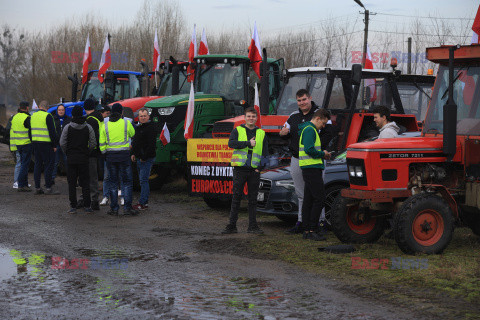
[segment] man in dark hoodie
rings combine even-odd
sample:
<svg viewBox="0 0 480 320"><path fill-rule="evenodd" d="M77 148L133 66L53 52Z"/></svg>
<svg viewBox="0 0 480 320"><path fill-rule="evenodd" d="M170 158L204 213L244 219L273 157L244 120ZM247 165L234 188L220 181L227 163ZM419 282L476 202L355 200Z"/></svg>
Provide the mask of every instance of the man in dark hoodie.
<svg viewBox="0 0 480 320"><path fill-rule="evenodd" d="M89 174L90 188L91 206L93 210L98 210L100 209L98 200L99 196L98 173L98 161L101 156L101 153L99 147L99 131L100 127L103 123L103 117L100 111L95 110L97 104L95 100L91 99L87 99L84 103L84 109L87 115L86 119L86 123L90 125L94 131L97 144L97 147L93 149L90 153L89 158ZM83 207L83 197L81 197L78 205Z"/></svg>
<svg viewBox="0 0 480 320"><path fill-rule="evenodd" d="M232 156L231 164L233 167L233 196L230 214L230 221L222 233L227 234L236 233L237 229L236 225L238 218L238 213L245 183L247 183L248 193L248 201L249 223L247 232L250 233L260 234L264 232L259 228L256 219L256 209L260 178L260 172L264 166L262 162L268 155L268 143L265 131L255 126L257 119L257 115L256 110L252 107L245 109L245 118L246 124L240 126L232 130L229 140L228 146L234 149Z"/></svg>
<svg viewBox="0 0 480 320"><path fill-rule="evenodd" d="M117 188L119 181L120 175L124 184L124 196L125 202L124 209L124 213L128 215L135 215L139 212L132 208L132 194L133 184L131 167L130 148L130 140L135 134L135 130L129 120L122 118L123 108L118 102L112 106L112 112L108 122L104 122L100 129L100 150L105 156L107 171L107 185L115 187L109 187L110 199L110 209L106 214L114 215L118 215L119 206Z"/></svg>
<svg viewBox="0 0 480 320"><path fill-rule="evenodd" d="M55 154L57 147L57 135L53 116L47 112L48 104L44 99L39 106L39 110L26 120L25 127L30 128L32 137L32 145L34 154L35 164L34 170L35 192L36 195L45 194L52 195L60 193L52 190L52 174L55 158ZM41 188L41 176L42 168L44 169L45 191Z"/></svg>
<svg viewBox="0 0 480 320"><path fill-rule="evenodd" d="M137 161L137 166L141 189L140 199L138 204L134 206L134 209L139 210L144 210L148 208L149 188L149 181L150 171L156 155L156 131L153 123L150 122L148 110L143 108L138 111L139 124L135 129L135 135L132 141L132 154L131 158L133 162Z"/></svg>
<svg viewBox="0 0 480 320"><path fill-rule="evenodd" d="M76 184L79 179L82 190L83 202L85 212L92 213L90 197L89 182L89 153L95 148L97 144L94 131L91 126L87 124L83 115L83 109L79 106L75 106L72 111L72 120L63 130L60 140L60 145L67 157L67 178L69 189L70 210L67 212L72 214L76 213L77 204L76 191Z"/></svg>

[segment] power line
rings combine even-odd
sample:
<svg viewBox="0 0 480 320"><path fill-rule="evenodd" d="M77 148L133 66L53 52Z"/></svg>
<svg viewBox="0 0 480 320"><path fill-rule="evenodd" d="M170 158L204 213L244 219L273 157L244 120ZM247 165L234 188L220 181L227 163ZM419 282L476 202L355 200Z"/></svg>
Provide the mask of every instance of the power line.
<svg viewBox="0 0 480 320"><path fill-rule="evenodd" d="M393 16L403 17L416 18L424 18L431 19L450 20L474 20L474 18L456 17L443 17L425 16L418 16L404 15L396 14L382 13L378 12L376 13L380 15Z"/></svg>
<svg viewBox="0 0 480 320"><path fill-rule="evenodd" d="M338 22L339 21L347 21L351 19L352 18L357 17L354 19L358 19L358 16L357 16L353 14L348 14L350 15L344 15L336 17L329 18L321 20L314 21L309 23L298 24L275 28L266 29L263 31L272 31L285 29L297 27L303 28L320 23L334 20ZM350 17L347 19L342 19L340 18Z"/></svg>
<svg viewBox="0 0 480 320"><path fill-rule="evenodd" d="M341 34L328 37L321 38L309 40L294 42L286 44L282 44L273 46L266 47L269 48L273 48L289 46L299 44L313 42L334 38L347 35L356 33L363 32L363 30L358 30L360 31L355 31Z"/></svg>
<svg viewBox="0 0 480 320"><path fill-rule="evenodd" d="M429 34L425 34L410 32L399 32L387 31L381 30L383 31L375 30L369 30L369 32L386 33L392 34L411 35L431 36L433 37L437 36L442 37L458 37L469 38L472 36L460 35L443 35Z"/></svg>

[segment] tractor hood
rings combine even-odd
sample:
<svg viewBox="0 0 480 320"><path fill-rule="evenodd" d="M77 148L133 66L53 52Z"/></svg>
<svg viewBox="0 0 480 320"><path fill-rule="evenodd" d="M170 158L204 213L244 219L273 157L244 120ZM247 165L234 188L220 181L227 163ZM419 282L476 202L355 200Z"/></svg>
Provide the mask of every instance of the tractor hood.
<svg viewBox="0 0 480 320"><path fill-rule="evenodd" d="M150 101L145 104L145 107L152 108L160 108L173 107L179 105L184 105L188 104L189 98L189 94L184 94L182 95L167 96L165 97L156 99ZM213 94L195 94L195 102L222 101L224 100L221 96Z"/></svg>
<svg viewBox="0 0 480 320"><path fill-rule="evenodd" d="M120 103L123 107L127 107L132 109L134 112L143 107L144 107L147 102L153 100L158 99L163 97L160 96L149 96L145 97L138 97L127 99L122 100L111 103L108 106L112 107L114 103Z"/></svg>
<svg viewBox="0 0 480 320"><path fill-rule="evenodd" d="M70 117L71 117L71 115L73 107L77 106L77 105L82 107L83 109L84 101L78 101L76 102L69 102L63 103L64 106L66 110L66 115ZM57 104L52 106L48 109L49 114L50 113L56 113L57 107L61 104ZM86 114L85 111L83 111L84 115Z"/></svg>
<svg viewBox="0 0 480 320"><path fill-rule="evenodd" d="M410 137L408 138L400 138L382 139L378 139L374 141L357 143L350 145L348 148L349 151L365 151L369 152L392 151L414 151L418 150L427 151L442 151L443 143L443 137Z"/></svg>
<svg viewBox="0 0 480 320"><path fill-rule="evenodd" d="M283 115L261 115L261 123L262 127L261 128L267 132L273 132L278 133L284 125L287 120L289 116ZM243 115L217 122L221 125L220 126L224 123L233 123L232 129L240 125L245 123L245 119L244 115ZM215 128L214 131L215 133Z"/></svg>

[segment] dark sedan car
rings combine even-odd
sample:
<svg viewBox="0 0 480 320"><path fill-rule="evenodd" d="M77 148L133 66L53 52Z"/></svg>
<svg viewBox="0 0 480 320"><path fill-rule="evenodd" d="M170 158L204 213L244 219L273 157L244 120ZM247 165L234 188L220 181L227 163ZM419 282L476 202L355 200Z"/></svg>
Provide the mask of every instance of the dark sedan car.
<svg viewBox="0 0 480 320"><path fill-rule="evenodd" d="M278 167L262 173L260 181L260 187L258 196L257 209L258 212L274 215L284 221L296 221L298 213L298 200L295 191L294 185L290 173L289 167ZM326 166L324 179L326 194L326 217L328 221L330 207L340 190L349 186L349 182L346 161L346 151L336 156L334 160L326 161Z"/></svg>

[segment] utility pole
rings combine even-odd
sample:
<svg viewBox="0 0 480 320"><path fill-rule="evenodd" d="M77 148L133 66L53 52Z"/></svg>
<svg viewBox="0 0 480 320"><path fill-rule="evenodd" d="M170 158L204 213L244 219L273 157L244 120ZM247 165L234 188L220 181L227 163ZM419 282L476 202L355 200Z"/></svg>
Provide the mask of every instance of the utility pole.
<svg viewBox="0 0 480 320"><path fill-rule="evenodd" d="M407 74L411 74L411 56L412 42L412 38L410 37L408 37L408 57L407 70Z"/></svg>
<svg viewBox="0 0 480 320"><path fill-rule="evenodd" d="M364 34L363 53L362 60L362 68L366 67L365 66L367 53L368 35L369 17L370 11L365 9L364 14L364 21L365 25Z"/></svg>

